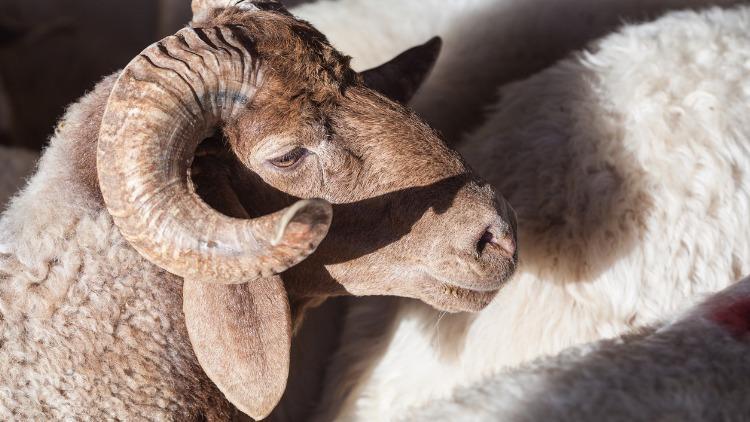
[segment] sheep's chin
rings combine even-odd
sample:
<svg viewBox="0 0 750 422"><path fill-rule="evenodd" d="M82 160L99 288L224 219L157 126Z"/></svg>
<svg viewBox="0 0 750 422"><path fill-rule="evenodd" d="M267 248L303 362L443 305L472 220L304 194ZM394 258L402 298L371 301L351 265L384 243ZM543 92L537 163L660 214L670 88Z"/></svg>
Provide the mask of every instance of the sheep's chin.
<svg viewBox="0 0 750 422"><path fill-rule="evenodd" d="M418 298L438 310L451 313L464 312L478 312L485 308L494 298L500 289L481 291L466 288L447 283L433 281L433 287Z"/></svg>

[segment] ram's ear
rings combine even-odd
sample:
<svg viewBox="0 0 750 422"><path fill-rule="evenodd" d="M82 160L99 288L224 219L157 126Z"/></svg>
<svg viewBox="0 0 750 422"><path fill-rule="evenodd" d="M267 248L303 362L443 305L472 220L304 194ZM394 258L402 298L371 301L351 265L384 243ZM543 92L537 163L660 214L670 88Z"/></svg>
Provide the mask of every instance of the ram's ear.
<svg viewBox="0 0 750 422"><path fill-rule="evenodd" d="M199 362L208 376L237 408L256 419L261 419L269 414L279 401L285 389L289 370L292 326L288 296L279 276L258 279L244 284L226 285L207 283L185 279L183 287L183 309L189 336ZM236 158L220 137L213 137L200 144L196 152L191 171L192 180L197 192L206 203L223 214L238 219L250 218L232 186L231 169Z"/></svg>
<svg viewBox="0 0 750 422"><path fill-rule="evenodd" d="M425 43L407 50L385 64L360 73L367 86L379 92L393 100L404 104L408 103L428 76L437 60L443 43L439 37L435 37Z"/></svg>
<svg viewBox="0 0 750 422"><path fill-rule="evenodd" d="M221 285L185 280L183 291L183 307L188 333L198 360L205 372L233 405L258 421L269 415L281 398L286 386L289 369L292 325L287 295L280 277L274 276L243 284Z"/></svg>

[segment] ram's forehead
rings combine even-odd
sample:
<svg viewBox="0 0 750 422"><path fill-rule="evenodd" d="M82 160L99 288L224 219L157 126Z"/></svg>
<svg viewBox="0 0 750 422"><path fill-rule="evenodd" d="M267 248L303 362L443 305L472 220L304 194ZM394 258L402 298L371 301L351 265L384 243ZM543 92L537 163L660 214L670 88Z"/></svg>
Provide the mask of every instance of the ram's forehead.
<svg viewBox="0 0 750 422"><path fill-rule="evenodd" d="M259 58L280 75L289 79L290 83L296 82L306 85L312 90L320 92L329 90L343 92L358 81L358 75L350 66L351 58L337 51L329 42L327 38L310 24L283 13L264 11L250 12L236 9L227 9L200 26L238 25L246 29L251 38Z"/></svg>

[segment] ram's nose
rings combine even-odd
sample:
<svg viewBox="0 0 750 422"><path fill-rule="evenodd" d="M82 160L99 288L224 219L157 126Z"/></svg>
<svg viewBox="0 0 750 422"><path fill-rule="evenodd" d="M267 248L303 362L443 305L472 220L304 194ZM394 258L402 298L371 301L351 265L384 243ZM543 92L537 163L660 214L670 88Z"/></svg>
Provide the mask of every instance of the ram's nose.
<svg viewBox="0 0 750 422"><path fill-rule="evenodd" d="M476 291L484 291L497 290L514 272L518 261L517 226L515 213L509 203L490 186L483 183L478 182L467 184L457 195L453 202L459 206L441 216L441 224L427 229L446 238L444 242L434 242L432 249L434 258L428 271L439 279L449 284Z"/></svg>
<svg viewBox="0 0 750 422"><path fill-rule="evenodd" d="M476 250L479 256L487 254L498 254L504 258L509 259L515 259L517 255L516 242L515 234L511 224L500 222L495 222L486 227L476 243Z"/></svg>

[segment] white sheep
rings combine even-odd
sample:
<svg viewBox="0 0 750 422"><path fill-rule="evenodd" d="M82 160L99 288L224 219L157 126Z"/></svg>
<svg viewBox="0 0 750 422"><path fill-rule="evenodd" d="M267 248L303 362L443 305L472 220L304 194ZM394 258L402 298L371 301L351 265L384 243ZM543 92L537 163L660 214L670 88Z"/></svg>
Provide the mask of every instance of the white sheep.
<svg viewBox="0 0 750 422"><path fill-rule="evenodd" d="M405 100L433 63L440 42L428 42L375 69L358 75L314 27L293 17L276 1L211 0L195 0L192 6L198 17L191 25L147 48L118 73L106 78L66 112L27 187L12 202L0 222L0 420L85 419L227 420L233 412L229 403L256 419L266 417L279 401L288 381L292 332L305 310L329 296L387 294L418 298L447 311L484 308L516 266L514 214L505 201L468 169L461 157L410 111L373 88ZM460 280L446 280L470 266Z"/></svg>
<svg viewBox="0 0 750 422"><path fill-rule="evenodd" d="M567 421L576 422L672 420L701 422L710 420L743 421L750 415L750 358L750 279L746 279L715 295L674 322L654 328L643 329L614 340L604 340L570 349L554 357L542 358L512 371L500 372L470 386L460 388L447 400L440 400L409 411L398 420L407 421L488 421Z"/></svg>
<svg viewBox="0 0 750 422"><path fill-rule="evenodd" d="M606 34L621 25L623 21L640 21L672 9L738 4L738 0L568 0L562 1L532 0L320 0L292 8L295 15L310 21L324 33L336 47L354 58L353 64L356 69L366 69L384 61L406 48L438 35L444 40L444 49L432 75L411 103L412 107L434 127L440 130L450 141L457 142L462 134L482 123L484 109L496 101L496 87L529 75L554 63L571 51L584 47L587 42Z"/></svg>
<svg viewBox="0 0 750 422"><path fill-rule="evenodd" d="M628 26L528 79L502 88L486 124L467 139L461 150L471 165L510 200L518 215L521 255L519 271L486 309L477 315L446 315L410 300L358 302L349 314L340 353L329 371L328 390L320 409L320 420L392 420L410 407L449 396L455 387L476 381L497 370L560 351L569 346L618 335L655 322L693 304L702 295L719 290L750 272L750 219L750 124L750 7L673 13L647 24Z"/></svg>

